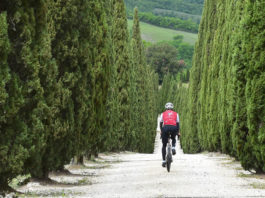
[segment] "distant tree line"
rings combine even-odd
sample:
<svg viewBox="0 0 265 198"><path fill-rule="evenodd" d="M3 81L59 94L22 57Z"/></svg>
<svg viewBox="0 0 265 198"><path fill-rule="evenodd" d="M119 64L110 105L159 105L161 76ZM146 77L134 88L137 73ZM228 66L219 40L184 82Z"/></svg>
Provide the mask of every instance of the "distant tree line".
<svg viewBox="0 0 265 198"><path fill-rule="evenodd" d="M202 13L203 6L204 2L204 0L125 0L127 10L131 12L134 8L134 7L138 7L139 11L142 12L153 12L153 10L157 8L162 9L176 11L182 12L195 15L201 15Z"/></svg>
<svg viewBox="0 0 265 198"><path fill-rule="evenodd" d="M85 157L89 157L105 151L119 151L126 150L151 153L153 150L156 125L158 77L154 70L146 64L145 56L140 34L139 20L135 9L133 31L132 38L128 35L126 14L123 0L92 0L88 1L72 0L31 0L27 1L3 0L0 5L0 146L0 191L8 188L8 181L20 174L29 174L33 177L43 179L47 178L50 171L61 170L74 158L76 163L83 163Z"/></svg>
<svg viewBox="0 0 265 198"><path fill-rule="evenodd" d="M163 82L163 86L162 91L170 99L171 95L166 93L173 89L175 98L171 99L176 102L176 106L180 113L181 117L181 143L185 153L196 153L204 150L213 151L218 151L232 155L241 162L242 166L247 170L254 170L257 172L265 172L265 58L264 54L265 48L265 25L264 21L265 13L265 2L262 0L253 1L249 0L239 1L228 1L206 0L204 11L199 31L199 39L196 45L194 54L189 86L188 90L185 86L177 86L173 83L167 87L169 83Z"/></svg>
<svg viewBox="0 0 265 198"><path fill-rule="evenodd" d="M183 20L179 18L175 17L158 16L153 14L154 13L146 12L142 12L138 14L141 21L145 22L158 26L172 29L176 30L180 30L188 32L197 33L198 31L198 24L189 20ZM129 13L128 16L129 19L133 17L132 13Z"/></svg>
<svg viewBox="0 0 265 198"><path fill-rule="evenodd" d="M176 17L183 20L190 20L198 24L200 24L201 16L202 15L195 15L189 14L182 12L170 10L162 9L160 9L157 8L153 10L152 13L159 16L170 17Z"/></svg>

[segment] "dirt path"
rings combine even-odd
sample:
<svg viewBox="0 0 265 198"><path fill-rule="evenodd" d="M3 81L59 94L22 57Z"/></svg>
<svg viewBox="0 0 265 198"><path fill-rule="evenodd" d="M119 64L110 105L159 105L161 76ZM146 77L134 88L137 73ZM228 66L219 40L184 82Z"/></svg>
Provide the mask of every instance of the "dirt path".
<svg viewBox="0 0 265 198"><path fill-rule="evenodd" d="M95 198L112 197L186 197L265 197L265 181L264 177L259 179L248 172L243 171L239 163L228 156L216 153L209 153L189 155L183 153L178 142L177 147L177 152L172 165L172 170L169 174L161 165L161 145L159 135L157 135L154 154L146 154L128 153L101 155L99 160L95 163L89 162L83 167L70 166L69 169L74 175L51 175L51 178L57 180L61 184L53 185L42 185L32 182L18 189L23 192L27 192L27 196L70 197L91 197Z"/></svg>

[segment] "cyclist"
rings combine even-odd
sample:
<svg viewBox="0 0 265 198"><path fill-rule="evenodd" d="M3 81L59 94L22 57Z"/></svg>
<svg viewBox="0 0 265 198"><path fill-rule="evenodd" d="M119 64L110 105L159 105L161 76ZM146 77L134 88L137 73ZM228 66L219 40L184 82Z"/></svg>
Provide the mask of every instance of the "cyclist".
<svg viewBox="0 0 265 198"><path fill-rule="evenodd" d="M166 148L168 140L169 135L171 134L172 144L172 152L174 156L176 153L175 144L176 146L176 137L177 133L179 136L179 116L177 112L173 111L174 105L170 102L169 102L165 104L166 111L161 114L160 121L160 125L162 141L163 145L162 150L162 160L163 158L162 166L165 167L166 165L165 157L166 155Z"/></svg>

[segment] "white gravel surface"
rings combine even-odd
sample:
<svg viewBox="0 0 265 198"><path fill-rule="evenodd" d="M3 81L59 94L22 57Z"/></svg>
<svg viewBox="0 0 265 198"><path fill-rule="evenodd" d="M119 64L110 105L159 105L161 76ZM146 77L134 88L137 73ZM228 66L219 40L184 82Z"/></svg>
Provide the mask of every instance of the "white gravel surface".
<svg viewBox="0 0 265 198"><path fill-rule="evenodd" d="M75 176L71 175L63 176L52 176L50 177L62 183L62 185L41 185L37 183L30 183L20 188L20 192L28 192L34 196L57 197L89 197L94 198L117 197L140 198L144 197L148 198L173 197L265 197L265 182L264 178L258 179L254 176L250 175L250 173L242 170L240 164L228 156L218 153L211 153L195 154L191 155L183 153L177 141L177 152L169 174L166 169L161 167L161 142L158 132L156 140L154 154L142 154L125 152L117 154L100 155L100 159L98 163L87 163L85 167L68 167L72 173L81 175ZM72 183L76 185L69 185Z"/></svg>

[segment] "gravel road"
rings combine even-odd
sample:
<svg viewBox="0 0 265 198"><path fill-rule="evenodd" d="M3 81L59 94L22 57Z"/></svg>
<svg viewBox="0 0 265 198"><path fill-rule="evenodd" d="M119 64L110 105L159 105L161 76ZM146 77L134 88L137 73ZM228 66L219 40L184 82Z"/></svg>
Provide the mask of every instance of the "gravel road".
<svg viewBox="0 0 265 198"><path fill-rule="evenodd" d="M161 143L159 137L159 133L157 133L154 154L143 154L124 152L125 153L102 154L96 163L87 162L84 167L80 167L68 166L73 175L51 175L52 179L57 180L61 184L51 185L43 185L36 182L32 182L20 188L19 190L32 196L59 197L89 197L93 198L114 197L125 197L132 198L153 197L157 198L164 197L265 197L265 180L264 175L253 175L248 172L243 171L239 163L235 161L229 156L218 153L188 154L183 154L178 141L177 144L177 152L169 174L166 169L161 167Z"/></svg>

